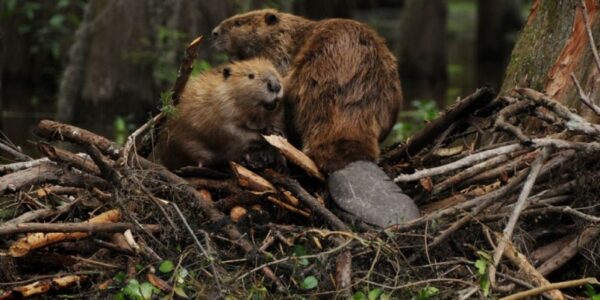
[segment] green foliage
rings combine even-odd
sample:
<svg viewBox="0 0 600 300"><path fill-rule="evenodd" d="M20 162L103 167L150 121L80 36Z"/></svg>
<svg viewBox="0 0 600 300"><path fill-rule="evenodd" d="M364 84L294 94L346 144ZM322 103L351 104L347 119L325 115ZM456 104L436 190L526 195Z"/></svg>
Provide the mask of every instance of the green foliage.
<svg viewBox="0 0 600 300"><path fill-rule="evenodd" d="M406 111L402 111L399 116L399 121L392 129L391 133L383 144L384 147L406 141L410 136L422 128L424 127L425 121L430 121L434 119L438 116L439 112L435 102L430 100L423 101L421 100L416 100L411 102L411 106L415 109Z"/></svg>
<svg viewBox="0 0 600 300"><path fill-rule="evenodd" d="M480 287L483 293L484 297L489 296L491 288L489 277L489 265L491 264L492 258L490 254L486 252L482 251L478 251L479 259L475 260L475 265L480 281Z"/></svg>
<svg viewBox="0 0 600 300"><path fill-rule="evenodd" d="M308 290L316 288L318 285L318 281L316 277L314 276L308 276L301 282L300 286L303 290L304 289Z"/></svg>
<svg viewBox="0 0 600 300"><path fill-rule="evenodd" d="M159 267L159 271L163 273L169 273L173 271L174 267L174 263L170 260L166 260L162 262Z"/></svg>
<svg viewBox="0 0 600 300"><path fill-rule="evenodd" d="M585 287L586 290L585 293L591 300L600 300L600 293L597 293L593 286L592 286L588 284Z"/></svg>
<svg viewBox="0 0 600 300"><path fill-rule="evenodd" d="M81 16L87 1L85 0L59 0L54 4L48 5L49 2L39 0L33 1L4 0L0 2L0 20L6 20L10 19L19 20L20 25L17 29L20 35L28 36L32 42L29 49L30 53L49 53L54 59L58 60L61 50L66 42L71 39L75 30L79 25L81 21ZM59 71L57 70L46 70L49 71Z"/></svg>
<svg viewBox="0 0 600 300"><path fill-rule="evenodd" d="M162 92L160 96L161 102L161 112L163 112L166 116L170 118L178 116L177 115L177 110L175 106L174 107L173 102L172 95L173 97L173 92L169 90L169 91Z"/></svg>
<svg viewBox="0 0 600 300"><path fill-rule="evenodd" d="M426 300L431 299L439 293L439 289L435 287L427 286L429 287L422 288L419 292L415 297L412 298L415 300Z"/></svg>
<svg viewBox="0 0 600 300"><path fill-rule="evenodd" d="M376 288L369 291L368 296L368 300L375 300L379 299L379 298L383 293L383 292L380 288Z"/></svg>
<svg viewBox="0 0 600 300"><path fill-rule="evenodd" d="M128 134L127 126L127 122L124 120L126 119L121 116L117 116L114 120L113 125L115 138L115 142L120 145L124 144Z"/></svg>
<svg viewBox="0 0 600 300"><path fill-rule="evenodd" d="M303 245L295 244L294 247L293 252L294 256L298 257L305 256L307 253L305 248ZM303 266L307 266L309 263L309 261L305 258L300 258L298 262L299 264Z"/></svg>
<svg viewBox="0 0 600 300"><path fill-rule="evenodd" d="M260 285L258 286L254 285L249 289L249 293L247 299L258 300L263 300L269 299L268 296L269 296L268 291L266 287Z"/></svg>

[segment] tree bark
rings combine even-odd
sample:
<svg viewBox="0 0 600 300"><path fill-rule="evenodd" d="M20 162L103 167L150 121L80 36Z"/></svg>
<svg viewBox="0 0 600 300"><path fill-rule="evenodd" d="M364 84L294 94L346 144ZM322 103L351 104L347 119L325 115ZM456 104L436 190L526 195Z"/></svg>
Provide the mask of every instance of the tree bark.
<svg viewBox="0 0 600 300"><path fill-rule="evenodd" d="M433 98L441 109L445 106L447 77L446 71L447 63L446 21L447 11L446 1L440 0L407 0L404 10L401 27L401 35L403 42L400 57L400 76L403 83L404 99L410 99L429 100Z"/></svg>
<svg viewBox="0 0 600 300"><path fill-rule="evenodd" d="M572 72L580 82L585 93L589 93L590 100L596 104L600 104L600 89L598 89L599 71L594 59L584 20L584 10L580 0L551 1L535 0L533 4L529 16L512 53L510 62L507 68L501 92L506 93L516 86L526 86L546 92L549 96L576 110L590 121L598 121L598 117L579 100L577 88L570 76ZM600 3L595 0L585 0L592 33L597 47L600 36Z"/></svg>

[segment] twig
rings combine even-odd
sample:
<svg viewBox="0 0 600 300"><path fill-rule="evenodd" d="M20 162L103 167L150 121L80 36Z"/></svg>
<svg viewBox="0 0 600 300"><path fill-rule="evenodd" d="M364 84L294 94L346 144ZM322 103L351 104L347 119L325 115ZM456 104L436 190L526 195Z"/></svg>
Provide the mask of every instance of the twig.
<svg viewBox="0 0 600 300"><path fill-rule="evenodd" d="M444 114L428 124L411 138L406 145L392 150L382 156L382 161L396 161L408 156L415 154L433 141L440 134L460 117L465 116L486 105L493 100L495 93L490 87L484 87L477 90L471 95L464 99L458 102L452 107L448 109Z"/></svg>
<svg viewBox="0 0 600 300"><path fill-rule="evenodd" d="M0 228L0 235L6 235L22 233L37 232L61 232L65 233L82 232L88 233L105 232L122 232L128 229L135 228L134 224L128 223L22 223L18 224L14 224L2 225ZM144 228L151 232L158 232L158 225L145 225Z"/></svg>
<svg viewBox="0 0 600 300"><path fill-rule="evenodd" d="M8 221L4 222L0 228L4 228L4 226L11 225L16 225L31 221L37 219L46 218L64 213L70 210L72 206L80 201L76 200L63 204L56 208L38 209L39 210L31 211L27 212L15 218Z"/></svg>
<svg viewBox="0 0 600 300"><path fill-rule="evenodd" d="M473 164L497 155L500 155L524 149L528 147L521 144L512 144L473 154L451 163L437 167L426 169L410 174L401 174L394 179L395 182L406 182L418 180L422 178L444 174ZM551 147L559 149L575 149L593 153L600 152L600 143L596 142L582 143L550 138L532 139L531 148Z"/></svg>
<svg viewBox="0 0 600 300"><path fill-rule="evenodd" d="M194 232L187 221L187 220L181 211L176 203L171 202L172 205L182 221L198 247L202 253L206 258L209 262L214 279L220 294L222 292L222 288L220 280L220 276L219 276L214 263L215 259L211 256L198 239ZM208 237L208 235L205 236Z"/></svg>
<svg viewBox="0 0 600 300"><path fill-rule="evenodd" d="M600 228L596 227L588 227L583 230L580 234L564 247L560 249L560 251L546 261L540 266L536 269L545 276L550 274L562 266L575 256L579 251L580 248L586 245L593 240L595 240L600 233Z"/></svg>
<svg viewBox="0 0 600 300"><path fill-rule="evenodd" d="M505 297L498 299L501 300L515 300L522 299L540 294L550 290L555 290L584 285L587 284L599 284L596 278L584 278L580 279L555 283L548 285L532 289L527 291L521 292Z"/></svg>
<svg viewBox="0 0 600 300"><path fill-rule="evenodd" d="M511 124L507 121L507 117L514 116L520 113L533 107L533 103L526 101L520 101L504 108L499 112L494 124L495 128L505 131L513 135L523 143L531 143L531 138L523 134L523 132L517 127Z"/></svg>
<svg viewBox="0 0 600 300"><path fill-rule="evenodd" d="M351 229L335 215L324 206L315 198L311 195L295 180L291 178L283 176L272 170L267 170L265 173L267 179L282 186L297 196L305 205L331 225L334 229L342 231L351 231Z"/></svg>
<svg viewBox="0 0 600 300"><path fill-rule="evenodd" d="M494 252L492 263L489 270L489 276L490 282L493 286L495 285L496 269L507 245L510 241L515 227L521 213L527 205L527 200L543 165L549 154L549 148L543 148L541 154L532 165L528 176L511 215Z"/></svg>
<svg viewBox="0 0 600 300"><path fill-rule="evenodd" d="M527 88L517 88L516 91L522 95L549 109L557 115L567 121L564 125L569 130L575 132L593 136L597 138L600 136L600 125L589 123L579 115L572 112L566 107L559 102L535 90Z"/></svg>
<svg viewBox="0 0 600 300"><path fill-rule="evenodd" d="M588 15L588 10L586 5L585 0L581 0L581 1L583 8L583 13L584 21L588 37L590 47L593 54L594 60L598 69L599 73L600 71L600 57L596 48L596 46L592 32L590 22Z"/></svg>
<svg viewBox="0 0 600 300"><path fill-rule="evenodd" d="M528 279L533 282L535 286L543 286L551 284L529 261L522 253L518 251L510 241L506 241L506 251L504 251L504 255L515 265L523 272L528 275ZM552 299L559 300L563 300L564 298L562 294L559 290L550 290L548 293ZM502 237L500 234L496 233L495 234L496 239L500 240Z"/></svg>
<svg viewBox="0 0 600 300"><path fill-rule="evenodd" d="M600 116L600 107L596 105L590 100L589 95L586 95L581 86L574 73L572 72L570 75L578 91L579 97L579 99L595 113L595 114Z"/></svg>
<svg viewBox="0 0 600 300"><path fill-rule="evenodd" d="M171 98L173 102L172 105L177 105L180 96L183 91L191 73L193 67L193 63L197 56L198 52L197 50L202 41L202 35L193 40L186 48L182 62L180 66L178 76L172 88L172 93ZM160 128L160 125L166 116L165 112L161 112L144 124L128 136L126 143L123 148L122 155L126 163L129 163L131 150L136 148L141 139L150 128L155 127L156 129Z"/></svg>
<svg viewBox="0 0 600 300"><path fill-rule="evenodd" d="M10 154L11 155L16 159L19 161L28 161L33 160L31 157L12 147L5 143L0 141L0 150Z"/></svg>

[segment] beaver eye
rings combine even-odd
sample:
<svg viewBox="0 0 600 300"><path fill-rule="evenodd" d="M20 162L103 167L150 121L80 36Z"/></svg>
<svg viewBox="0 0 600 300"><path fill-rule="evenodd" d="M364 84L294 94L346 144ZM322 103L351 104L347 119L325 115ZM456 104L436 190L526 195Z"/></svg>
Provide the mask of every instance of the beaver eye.
<svg viewBox="0 0 600 300"><path fill-rule="evenodd" d="M237 27L243 26L242 25L242 21L240 20L235 20L234 22L234 26Z"/></svg>
<svg viewBox="0 0 600 300"><path fill-rule="evenodd" d="M251 73L248 75L249 80L250 79L254 79L255 78L255 74Z"/></svg>

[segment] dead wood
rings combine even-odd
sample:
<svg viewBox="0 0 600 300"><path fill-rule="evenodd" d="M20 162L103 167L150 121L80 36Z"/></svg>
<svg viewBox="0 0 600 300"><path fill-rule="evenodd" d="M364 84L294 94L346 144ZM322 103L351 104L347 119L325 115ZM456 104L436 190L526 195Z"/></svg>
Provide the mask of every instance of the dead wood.
<svg viewBox="0 0 600 300"><path fill-rule="evenodd" d="M488 87L484 87L477 90L471 95L465 98L446 110L442 115L435 120L427 124L423 129L413 136L405 146L401 146L382 155L382 161L389 162L398 161L415 154L429 144L442 132L459 118L464 117L478 109L483 107L491 102L495 95L494 91Z"/></svg>
<svg viewBox="0 0 600 300"><path fill-rule="evenodd" d="M23 170L0 177L0 195L9 191L18 191L46 183L67 186L84 188L95 187L102 189L107 189L109 185L106 181L95 176L83 173L79 173L51 163L45 162L35 167Z"/></svg>

